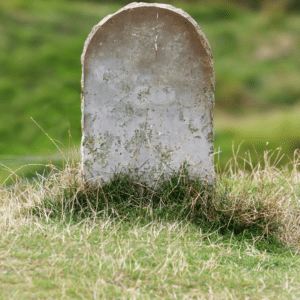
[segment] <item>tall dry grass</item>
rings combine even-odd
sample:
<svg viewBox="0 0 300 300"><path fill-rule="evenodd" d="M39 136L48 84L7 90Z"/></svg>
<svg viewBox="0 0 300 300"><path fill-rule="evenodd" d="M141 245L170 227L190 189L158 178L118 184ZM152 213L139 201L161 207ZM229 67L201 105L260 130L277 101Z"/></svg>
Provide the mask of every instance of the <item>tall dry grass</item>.
<svg viewBox="0 0 300 300"><path fill-rule="evenodd" d="M252 165L251 158L247 153L242 158L237 151L224 170L220 170L216 165L217 173L216 187L211 187L189 177L187 173L182 170L167 181L162 183L155 189L143 182L138 182L136 178L127 174L122 174L114 178L111 183L102 183L97 186L89 185L84 179L79 161L79 155L67 158L63 169L59 169L50 163L44 167L48 170L47 176L39 174L33 181L23 180L14 173L14 185L8 188L3 183L0 189L0 226L1 230L21 227L32 222L38 223L42 220L48 222L53 219L61 221L86 218L111 217L127 219L140 217L149 218L171 216L190 220L204 226L212 224L221 230L229 230L238 235L251 234L258 239L265 239L271 237L275 237L287 245L300 245L300 212L299 199L300 191L299 152L295 152L294 157L289 166L278 168L277 165L281 158L280 149L270 152L265 152L260 162L256 166ZM246 164L251 165L251 171L246 171Z"/></svg>

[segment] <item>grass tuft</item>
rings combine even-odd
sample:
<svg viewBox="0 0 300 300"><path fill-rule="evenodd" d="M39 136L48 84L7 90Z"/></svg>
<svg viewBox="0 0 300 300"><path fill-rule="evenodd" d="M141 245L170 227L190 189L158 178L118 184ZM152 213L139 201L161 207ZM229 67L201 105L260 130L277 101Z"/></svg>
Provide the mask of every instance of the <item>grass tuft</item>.
<svg viewBox="0 0 300 300"><path fill-rule="evenodd" d="M21 219L40 218L44 220L82 220L88 218L117 218L124 221L135 222L138 218L143 222L151 222L155 220L174 221L186 221L211 228L217 228L222 235L232 231L237 236L244 238L255 237L258 241L272 239L276 239L287 245L298 245L300 241L299 172L299 152L295 153L294 161L292 161L293 171L289 171L289 167L278 169L276 165L281 151L265 152L262 163L252 166L251 157L242 158L236 153L233 159L227 166L225 171L218 171L216 187L208 185L196 178L192 178L184 168L152 185L140 180L139 176L135 172L115 173L109 182L99 181L99 185L93 185L85 181L79 163L71 160L60 170L51 164L47 165L48 170L48 177L40 175L33 182L21 181L16 174L15 185L10 189L1 188L2 218L1 227L13 223L13 220ZM246 164L251 166L252 172L247 171ZM276 153L277 159L271 159Z"/></svg>
<svg viewBox="0 0 300 300"><path fill-rule="evenodd" d="M278 152L265 153L262 163L252 167L251 173L245 169L245 164L251 164L250 156L242 159L237 152L224 171L217 171L216 186L210 186L190 176L184 168L152 185L142 181L139 176L129 172L114 174L110 181L92 185L85 181L77 158L68 157L62 170L50 163L46 167L45 175L40 175L31 181L22 179L13 173L14 185L8 188L2 185L0 189L0 229L3 234L0 238L0 259L5 262L0 269L0 280L4 283L0 288L1 295L7 299L16 294L21 298L41 299L45 297L73 299L80 296L89 299L123 298L138 299L174 298L205 299L224 298L245 299L245 296L274 299L295 299L299 297L299 271L300 227L298 153L295 154L292 173L288 167L279 169L271 158ZM274 291L275 283L279 290Z"/></svg>

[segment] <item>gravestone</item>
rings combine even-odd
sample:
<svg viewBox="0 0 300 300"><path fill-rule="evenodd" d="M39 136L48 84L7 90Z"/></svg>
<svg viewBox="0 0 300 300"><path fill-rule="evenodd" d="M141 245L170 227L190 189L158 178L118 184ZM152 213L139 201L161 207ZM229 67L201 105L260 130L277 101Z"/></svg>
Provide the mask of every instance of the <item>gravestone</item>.
<svg viewBox="0 0 300 300"><path fill-rule="evenodd" d="M114 172L130 169L151 182L163 174L168 174L178 170L184 164L190 175L198 177L210 184L214 181L213 148L214 69L210 45L197 23L185 12L170 5L160 4L131 3L112 15L108 15L98 24L94 26L85 43L82 58L82 167L86 179L95 183L109 180Z"/></svg>

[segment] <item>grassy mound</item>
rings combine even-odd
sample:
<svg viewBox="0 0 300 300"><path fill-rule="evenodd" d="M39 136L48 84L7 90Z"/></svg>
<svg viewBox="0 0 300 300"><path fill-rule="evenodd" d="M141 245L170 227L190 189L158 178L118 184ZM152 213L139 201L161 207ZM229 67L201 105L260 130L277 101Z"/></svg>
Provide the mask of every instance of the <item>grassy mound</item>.
<svg viewBox="0 0 300 300"><path fill-rule="evenodd" d="M196 178L192 178L184 168L164 178L160 178L152 186L140 180L138 176L131 172L115 174L108 183L100 180L98 185L93 185L85 181L80 165L76 160L69 160L61 170L51 164L48 165L48 176L38 175L37 179L23 181L16 176L14 186L8 189L3 186L0 193L1 205L0 226L5 228L9 224L17 223L21 220L39 218L40 220L75 221L92 218L110 218L133 222L138 219L145 223L156 220L171 221L187 221L205 228L216 229L225 234L230 232L243 238L255 237L259 240L275 239L287 245L298 245L300 240L299 174L298 169L299 157L296 152L293 163L293 172L288 169L292 167L276 168L280 152L265 153L263 162L253 167L251 163L251 157L242 159L243 164L239 163L240 158L237 154L224 171L218 171L215 187L208 185ZM252 172L246 171L246 163L252 167ZM271 164L272 159L276 153L275 164Z"/></svg>

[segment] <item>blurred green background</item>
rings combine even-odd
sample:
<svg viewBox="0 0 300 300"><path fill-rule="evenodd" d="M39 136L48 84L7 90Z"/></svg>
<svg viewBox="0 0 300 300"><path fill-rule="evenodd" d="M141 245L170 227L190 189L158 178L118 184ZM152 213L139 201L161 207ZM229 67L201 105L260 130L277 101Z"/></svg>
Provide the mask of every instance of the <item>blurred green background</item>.
<svg viewBox="0 0 300 300"><path fill-rule="evenodd" d="M300 145L300 0L223 0L215 1L163 1L185 10L198 22L210 43L214 57L216 78L215 133L215 150L219 152L220 163L223 168L232 155L232 144L236 147L242 142L240 154L250 151L254 164L265 149L274 150L280 146L285 155L280 164L286 164ZM81 65L80 58L85 40L94 25L107 15L112 13L132 1L62 0L0 0L0 163L14 171L26 164L46 164L50 157L55 165L62 166L62 160L56 147L40 128L32 121L31 117L53 138L64 151L68 151L69 145L79 148L81 136L81 106L80 93ZM34 176L35 171L43 172L44 166L26 166L19 170L18 174L29 177ZM4 166L0 166L0 183L12 172ZM70 144L69 131L72 137Z"/></svg>

